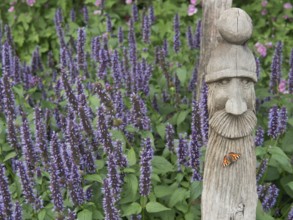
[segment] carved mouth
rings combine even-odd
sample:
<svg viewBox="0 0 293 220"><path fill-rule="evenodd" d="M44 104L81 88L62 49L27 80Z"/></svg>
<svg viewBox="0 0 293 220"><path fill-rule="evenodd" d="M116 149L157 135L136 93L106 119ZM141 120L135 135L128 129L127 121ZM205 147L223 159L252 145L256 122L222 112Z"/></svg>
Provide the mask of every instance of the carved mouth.
<svg viewBox="0 0 293 220"><path fill-rule="evenodd" d="M236 116L228 113L223 110L221 110L214 113L214 115L210 118L209 123L210 127L217 133L222 136L228 138L239 138L247 136L251 134L257 122L257 118L252 110L248 110L240 116Z"/></svg>

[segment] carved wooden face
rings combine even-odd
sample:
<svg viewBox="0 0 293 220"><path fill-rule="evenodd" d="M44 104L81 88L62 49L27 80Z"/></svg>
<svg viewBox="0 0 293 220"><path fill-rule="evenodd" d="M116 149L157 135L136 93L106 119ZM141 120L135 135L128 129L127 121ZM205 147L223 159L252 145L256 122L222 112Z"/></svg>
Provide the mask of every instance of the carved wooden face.
<svg viewBox="0 0 293 220"><path fill-rule="evenodd" d="M208 97L208 107L210 120L209 123L211 127L219 134L225 137L230 138L238 138L250 135L256 124L255 109L255 98L254 83L251 79L243 77L230 77L228 78L224 78L214 82L208 84L209 88Z"/></svg>

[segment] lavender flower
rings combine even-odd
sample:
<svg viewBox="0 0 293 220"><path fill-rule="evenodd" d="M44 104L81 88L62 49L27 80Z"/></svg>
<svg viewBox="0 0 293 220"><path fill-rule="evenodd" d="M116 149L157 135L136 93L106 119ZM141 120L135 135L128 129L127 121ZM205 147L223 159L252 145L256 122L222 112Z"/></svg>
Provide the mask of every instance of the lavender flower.
<svg viewBox="0 0 293 220"><path fill-rule="evenodd" d="M103 201L103 207L105 214L105 220L120 220L119 214L119 210L116 208L115 199L113 195L113 191L112 184L111 180L109 178L105 178L103 182L103 192L104 196Z"/></svg>
<svg viewBox="0 0 293 220"><path fill-rule="evenodd" d="M34 208L34 209L38 210L38 209L42 208L42 201L38 198L36 196L34 192L33 187L34 184L31 178L28 173L27 167L26 166L23 162L19 161L17 164L18 173L21 181L22 188L22 192L27 203L31 204Z"/></svg>
<svg viewBox="0 0 293 220"><path fill-rule="evenodd" d="M200 49L201 37L201 20L198 20L197 23L197 25L194 36L194 43L193 41L194 48L199 49Z"/></svg>
<svg viewBox="0 0 293 220"><path fill-rule="evenodd" d="M172 125L168 123L166 126L166 147L167 147L169 151L174 153L175 152L174 145L174 137L175 133L174 129Z"/></svg>
<svg viewBox="0 0 293 220"><path fill-rule="evenodd" d="M117 165L121 168L126 168L128 166L128 162L125 155L123 153L122 147L122 143L120 141L116 141L115 143L114 141L114 145L115 151L114 149L115 156L117 160Z"/></svg>
<svg viewBox="0 0 293 220"><path fill-rule="evenodd" d="M78 34L77 41L77 61L78 67L80 70L84 70L85 66L85 62L86 56L85 49L86 35L85 28L79 28L78 31L77 36Z"/></svg>
<svg viewBox="0 0 293 220"><path fill-rule="evenodd" d="M72 120L72 119L68 117L67 119L66 134L66 141L67 145L70 150L73 161L75 164L75 165L79 166L81 163L81 155L78 144L79 144L80 140L77 139L78 136L77 133L78 132L76 128L77 126L74 120L77 120L75 119Z"/></svg>
<svg viewBox="0 0 293 220"><path fill-rule="evenodd" d="M64 33L62 27L61 28L62 22L62 13L60 8L58 8L55 13L55 17L54 19L56 31L57 34L59 39L60 46L63 47L65 46Z"/></svg>
<svg viewBox="0 0 293 220"><path fill-rule="evenodd" d="M144 140L143 144L143 148L140 155L140 172L139 187L140 195L143 196L147 196L150 194L151 186L151 171L152 173L151 161L153 157L154 152L152 147L150 138L148 138Z"/></svg>
<svg viewBox="0 0 293 220"><path fill-rule="evenodd" d="M86 6L85 5L82 9L84 20L85 24L88 24L89 18L88 10Z"/></svg>
<svg viewBox="0 0 293 220"><path fill-rule="evenodd" d="M36 47L35 51L33 52L31 64L31 70L33 74L37 73L35 72L39 70L41 71L43 70L43 66L41 60L39 49L39 47Z"/></svg>
<svg viewBox="0 0 293 220"><path fill-rule="evenodd" d="M136 22L139 20L139 15L138 8L136 4L133 4L132 7L132 13L133 21Z"/></svg>
<svg viewBox="0 0 293 220"><path fill-rule="evenodd" d="M17 137L17 131L14 123L15 117L16 119L15 102L14 93L13 93L9 79L7 74L3 74L1 82L2 86L2 100L7 126L7 133L8 141L12 146L15 150L19 151L21 149L20 148Z"/></svg>
<svg viewBox="0 0 293 220"><path fill-rule="evenodd" d="M180 37L180 19L178 13L177 13L174 18L174 41L173 39L174 46L174 50L177 54L179 52L181 44Z"/></svg>
<svg viewBox="0 0 293 220"><path fill-rule="evenodd" d="M51 142L50 140L50 145L51 163L52 163L56 164L58 171L60 179L60 181L64 179L65 177L64 163L63 162L60 151L60 146L57 135L55 132L53 132Z"/></svg>
<svg viewBox="0 0 293 220"><path fill-rule="evenodd" d="M293 207L291 207L291 209L288 214L288 220L293 220Z"/></svg>
<svg viewBox="0 0 293 220"><path fill-rule="evenodd" d="M68 216L67 214L66 220L76 220L76 216L77 218L75 211L69 210L68 212Z"/></svg>
<svg viewBox="0 0 293 220"><path fill-rule="evenodd" d="M184 139L183 134L180 134L179 137L179 141L177 150L178 166L178 171L181 171L181 166L188 166L188 162L187 158L188 154L188 144L187 140Z"/></svg>
<svg viewBox="0 0 293 220"><path fill-rule="evenodd" d="M120 64L119 60L119 56L117 50L115 50L112 56L112 73L114 74L112 74L114 81L115 87L118 88L121 86L122 77Z"/></svg>
<svg viewBox="0 0 293 220"><path fill-rule="evenodd" d="M121 27L119 27L118 32L118 40L119 44L122 44L123 42L124 37L123 34L123 28Z"/></svg>
<svg viewBox="0 0 293 220"><path fill-rule="evenodd" d="M114 108L113 103L111 98L103 87L104 86L100 83L96 83L95 91L98 95L102 104L105 106L112 116L113 110Z"/></svg>
<svg viewBox="0 0 293 220"><path fill-rule="evenodd" d="M74 110L76 112L78 112L78 101L71 87L70 83L68 79L68 76L64 71L61 76L62 77L62 81L63 87L65 91L66 96L70 105Z"/></svg>
<svg viewBox="0 0 293 220"><path fill-rule="evenodd" d="M189 48L189 49L193 49L194 47L194 42L192 32L192 30L190 26L188 26L186 34L188 44Z"/></svg>
<svg viewBox="0 0 293 220"><path fill-rule="evenodd" d="M188 90L190 92L195 91L196 85L197 85L198 69L198 64L196 64L193 71L192 76L189 83Z"/></svg>
<svg viewBox="0 0 293 220"><path fill-rule="evenodd" d="M270 92L274 94L276 93L278 84L280 83L281 75L282 56L283 45L281 41L277 42L273 58L271 66L270 84Z"/></svg>
<svg viewBox="0 0 293 220"><path fill-rule="evenodd" d="M75 22L76 18L76 14L74 9L72 8L70 11L70 17L72 22Z"/></svg>
<svg viewBox="0 0 293 220"><path fill-rule="evenodd" d="M36 163L38 159L37 151L33 145L33 144L29 127L29 124L27 120L26 114L22 111L21 110L22 121L22 125L20 131L21 132L21 136L22 148L26 163L27 167L29 170L29 172L33 171L35 167Z"/></svg>
<svg viewBox="0 0 293 220"><path fill-rule="evenodd" d="M68 181L68 187L70 192L70 196L72 201L74 205L79 206L84 203L85 199L85 198L81 183L81 178L79 172L78 167L73 163L71 167L71 172L70 177Z"/></svg>
<svg viewBox="0 0 293 220"><path fill-rule="evenodd" d="M278 110L277 106L273 106L269 111L269 116L268 131L268 135L274 139L276 139L278 137L279 133L278 115L279 110Z"/></svg>
<svg viewBox="0 0 293 220"><path fill-rule="evenodd" d="M258 57L255 57L256 67L256 72L257 78L259 81L260 75L260 61Z"/></svg>
<svg viewBox="0 0 293 220"><path fill-rule="evenodd" d="M262 127L260 126L259 126L256 131L255 138L255 146L261 146L263 144L264 140L264 131Z"/></svg>
<svg viewBox="0 0 293 220"><path fill-rule="evenodd" d="M12 212L11 208L12 204L12 200L10 192L8 186L9 188L9 183L7 177L6 178L6 173L4 165L0 164L0 194L2 198L1 199L3 202L3 211L4 219L9 219L10 215L11 217Z"/></svg>
<svg viewBox="0 0 293 220"><path fill-rule="evenodd" d="M268 163L268 159L264 159L259 166L258 171L256 177L256 181L259 182L267 168Z"/></svg>
<svg viewBox="0 0 293 220"><path fill-rule="evenodd" d="M50 189L53 202L54 206L54 211L59 212L61 212L64 208L63 203L63 199L61 191L60 179L58 170L57 165L53 162L52 164L51 162L50 175Z"/></svg>
<svg viewBox="0 0 293 220"><path fill-rule="evenodd" d="M11 47L7 41L2 45L2 69L3 75L5 74L10 75L11 73L11 59L12 59L11 55L12 51L11 53Z"/></svg>
<svg viewBox="0 0 293 220"><path fill-rule="evenodd" d="M15 204L14 211L12 219L15 220L20 220L24 219L22 217L22 208L20 204L18 203L20 202L16 202Z"/></svg>
<svg viewBox="0 0 293 220"><path fill-rule="evenodd" d="M293 49L291 50L290 61L290 68L288 76L288 89L290 94L293 94Z"/></svg>
<svg viewBox="0 0 293 220"><path fill-rule="evenodd" d="M131 18L130 22L128 36L129 53L129 58L132 65L134 68L136 65L137 60L136 51L136 41L134 29L134 22Z"/></svg>
<svg viewBox="0 0 293 220"><path fill-rule="evenodd" d="M151 5L149 8L149 13L150 23L151 25L154 24L155 20L154 7Z"/></svg>
<svg viewBox="0 0 293 220"><path fill-rule="evenodd" d="M144 130L150 130L150 120L147 115L146 116L147 110L145 104L141 98L137 95L136 94L132 94L131 97L132 107L131 111L132 117L131 122L132 120L133 125L139 129Z"/></svg>
<svg viewBox="0 0 293 220"><path fill-rule="evenodd" d="M96 172L96 168L95 161L93 155L91 151L86 151L84 154L84 163L87 173L92 174Z"/></svg>
<svg viewBox="0 0 293 220"><path fill-rule="evenodd" d="M6 24L5 27L4 26L7 41L10 46L13 47L13 43L14 41L11 33L11 29L10 29L9 25Z"/></svg>
<svg viewBox="0 0 293 220"><path fill-rule="evenodd" d="M46 137L45 130L46 132L44 123L42 119L41 110L39 107L36 107L35 110L35 135L36 141L35 141L37 150L40 150L40 153L42 157L42 161L44 161L45 165L48 165L48 154Z"/></svg>
<svg viewBox="0 0 293 220"><path fill-rule="evenodd" d="M98 108L97 117L98 115L97 131L98 129L98 136L100 140L100 141L103 145L104 152L108 154L108 155L112 152L113 148L111 136L108 130L108 128L107 123L105 118L104 107L102 106Z"/></svg>
<svg viewBox="0 0 293 220"><path fill-rule="evenodd" d="M287 124L288 117L287 115L287 111L286 107L283 107L279 110L278 115L278 122L279 120L278 125L279 123L278 127L278 130L279 134L284 134L286 132Z"/></svg>
<svg viewBox="0 0 293 220"><path fill-rule="evenodd" d="M106 24L107 24L106 28L108 33L111 34L112 30L112 23L111 18L107 13L106 18Z"/></svg>
<svg viewBox="0 0 293 220"><path fill-rule="evenodd" d="M107 166L108 170L107 178L111 181L112 185L112 190L113 196L116 203L120 198L120 196L122 184L120 175L118 172L118 166L117 161L116 154L112 152L108 156Z"/></svg>
<svg viewBox="0 0 293 220"><path fill-rule="evenodd" d="M199 106L200 112L201 133L202 135L203 144L207 144L208 136L208 128L209 130L208 120L209 116L208 118L207 101L207 96L208 88L206 83L204 82L203 82L201 90Z"/></svg>
<svg viewBox="0 0 293 220"><path fill-rule="evenodd" d="M167 57L168 55L168 42L166 38L164 38L163 45L162 49L164 57Z"/></svg>
<svg viewBox="0 0 293 220"><path fill-rule="evenodd" d="M151 31L150 28L151 24L149 23L151 22L149 17L150 16L146 15L144 16L143 17L142 31L143 39L144 43L145 43L149 44L150 42Z"/></svg>
<svg viewBox="0 0 293 220"><path fill-rule="evenodd" d="M262 203L262 204L264 211L268 212L271 208L273 208L275 204L279 193L279 189L273 184L266 186L259 185L257 189L257 191L259 198Z"/></svg>

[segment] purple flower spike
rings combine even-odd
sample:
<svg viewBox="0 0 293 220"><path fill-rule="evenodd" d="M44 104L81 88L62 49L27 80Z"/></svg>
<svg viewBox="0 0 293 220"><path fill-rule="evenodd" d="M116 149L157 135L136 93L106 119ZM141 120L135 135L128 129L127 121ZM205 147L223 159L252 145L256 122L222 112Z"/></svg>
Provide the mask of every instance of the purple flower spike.
<svg viewBox="0 0 293 220"><path fill-rule="evenodd" d="M260 65L260 61L258 57L255 57L256 67L256 73L258 81L260 77L260 69L261 69Z"/></svg>
<svg viewBox="0 0 293 220"><path fill-rule="evenodd" d="M273 95L274 94L277 92L277 87L280 82L281 76L282 55L283 46L282 42L279 41L276 45L274 54L271 66L270 84L270 91Z"/></svg>
<svg viewBox="0 0 293 220"><path fill-rule="evenodd" d="M107 31L110 35L112 31L112 24L111 17L108 15L106 15L106 21L107 27L106 25Z"/></svg>
<svg viewBox="0 0 293 220"><path fill-rule="evenodd" d="M110 153L108 156L107 166L108 170L107 178L111 181L112 185L112 187L113 197L115 198L115 202L117 202L120 198L120 196L122 184L120 176L118 172L118 167L116 154L114 153Z"/></svg>
<svg viewBox="0 0 293 220"><path fill-rule="evenodd" d="M42 119L41 109L38 107L36 107L35 110L35 138L36 148L39 150L42 157L43 162L44 160L45 165L48 165L48 153L47 144L46 133L45 125Z"/></svg>
<svg viewBox="0 0 293 220"><path fill-rule="evenodd" d="M271 208L273 208L276 203L277 198L279 194L279 190L274 184L270 184L272 185L266 186L259 185L257 189L257 192L259 196L259 198L262 203L262 204L264 211L268 212Z"/></svg>
<svg viewBox="0 0 293 220"><path fill-rule="evenodd" d="M9 219L12 213L11 206L12 208L12 200L10 192L8 186L9 188L9 183L7 177L6 178L6 173L4 165L0 164L0 194L2 197L1 199L3 203L3 213L4 219Z"/></svg>
<svg viewBox="0 0 293 220"><path fill-rule="evenodd" d="M143 36L143 41L148 44L150 43L151 30L150 29L151 24L149 23L151 22L149 17L150 16L147 15L143 16L142 32Z"/></svg>
<svg viewBox="0 0 293 220"><path fill-rule="evenodd" d="M88 9L85 5L82 9L84 20L85 24L88 24L89 18Z"/></svg>
<svg viewBox="0 0 293 220"><path fill-rule="evenodd" d="M66 137L66 141L67 145L70 150L72 158L75 164L78 166L81 164L81 154L79 148L79 144L80 140L77 139L78 135L77 132L79 132L76 128L77 126L74 120L77 120L75 119L72 120L72 119L68 117L67 120Z"/></svg>
<svg viewBox="0 0 293 220"><path fill-rule="evenodd" d="M177 150L178 164L178 171L182 171L181 166L186 166L190 165L188 163L189 161L187 160L188 152L188 143L186 139L185 140L182 134L180 134L179 137L179 141Z"/></svg>
<svg viewBox="0 0 293 220"><path fill-rule="evenodd" d="M151 25L155 23L155 19L154 8L155 7L151 6L149 8L149 13L150 23Z"/></svg>
<svg viewBox="0 0 293 220"><path fill-rule="evenodd" d="M277 107L278 106L273 106L269 111L269 116L268 131L268 135L274 139L276 139L277 138L279 134L279 130L278 127L279 129L278 117L279 111Z"/></svg>
<svg viewBox="0 0 293 220"><path fill-rule="evenodd" d="M290 94L293 94L293 49L291 50L290 61L290 67L288 79L288 89Z"/></svg>
<svg viewBox="0 0 293 220"><path fill-rule="evenodd" d="M103 182L103 192L104 196L103 201L103 207L105 214L105 220L120 220L119 211L116 207L115 200L113 193L112 183L110 179L109 178L105 178Z"/></svg>
<svg viewBox="0 0 293 220"><path fill-rule="evenodd" d="M194 42L192 32L192 30L190 26L189 25L186 33L186 35L188 44L189 48L189 49L193 49L194 47Z"/></svg>
<svg viewBox="0 0 293 220"><path fill-rule="evenodd" d="M4 76L5 74L9 76L10 76L11 72L11 61L12 57L11 52L12 54L11 49L11 47L7 41L2 45L2 71Z"/></svg>
<svg viewBox="0 0 293 220"><path fill-rule="evenodd" d="M22 208L20 204L18 203L20 202L16 202L15 205L14 209L13 218L11 219L16 220L20 220L24 219L22 217Z"/></svg>
<svg viewBox="0 0 293 220"><path fill-rule="evenodd" d="M30 131L29 126L25 112L21 111L22 121L22 125L20 130L21 136L21 140L23 153L25 158L26 164L29 170L29 172L32 172L34 170L38 157L37 152L33 144Z"/></svg>
<svg viewBox="0 0 293 220"><path fill-rule="evenodd" d="M291 209L288 214L288 220L293 220L293 207L291 207Z"/></svg>
<svg viewBox="0 0 293 220"><path fill-rule="evenodd" d="M27 167L26 166L23 162L19 161L17 164L18 173L21 181L22 189L23 194L25 199L27 203L31 204L34 208L34 209L39 210L41 207L42 209L42 201L38 198L36 196L33 188L34 184L28 173Z"/></svg>
<svg viewBox="0 0 293 220"><path fill-rule="evenodd" d="M138 8L136 4L133 4L132 7L132 13L133 21L135 22L139 21L139 15Z"/></svg>
<svg viewBox="0 0 293 220"><path fill-rule="evenodd" d="M75 164L72 164L70 177L68 181L68 187L70 192L70 196L72 201L74 205L79 206L84 203L85 199L84 193L82 188L81 179L78 168Z"/></svg>
<svg viewBox="0 0 293 220"><path fill-rule="evenodd" d="M74 110L76 112L78 112L78 101L74 93L73 92L71 85L69 81L68 76L64 71L61 76L62 77L62 81L63 87L65 91L66 96L70 105Z"/></svg>
<svg viewBox="0 0 293 220"><path fill-rule="evenodd" d="M282 107L279 111L279 120L278 125L279 123L278 128L279 134L284 134L286 131L288 118L287 114L287 110L286 107Z"/></svg>
<svg viewBox="0 0 293 220"><path fill-rule="evenodd" d="M61 212L64 208L63 203L63 199L61 191L60 179L58 169L56 164L55 163L51 163L50 172L50 189L53 202L54 206L54 211L59 212Z"/></svg>
<svg viewBox="0 0 293 220"><path fill-rule="evenodd" d="M163 48L162 48L164 56L167 57L168 55L168 42L166 38L165 38L163 42Z"/></svg>
<svg viewBox="0 0 293 220"><path fill-rule="evenodd" d="M147 111L146 106L142 99L137 95L136 94L132 94L131 97L132 104L133 106L131 110L132 116L132 122L135 127L142 130L150 130L150 120L147 115Z"/></svg>
<svg viewBox="0 0 293 220"><path fill-rule="evenodd" d="M177 54L179 52L181 44L180 37L180 19L178 13L177 13L174 18L174 41L173 39L174 46L174 50Z"/></svg>
<svg viewBox="0 0 293 220"><path fill-rule="evenodd" d="M119 27L118 32L118 40L119 44L122 44L123 42L124 37L123 32L123 28L121 27Z"/></svg>
<svg viewBox="0 0 293 220"><path fill-rule="evenodd" d="M268 159L264 159L259 166L256 178L256 181L259 182L265 172L267 168L268 163Z"/></svg>
<svg viewBox="0 0 293 220"><path fill-rule="evenodd" d="M199 49L200 49L201 37L201 20L198 20L197 23L196 32L195 30L194 39L194 44L193 42L194 48Z"/></svg>
<svg viewBox="0 0 293 220"><path fill-rule="evenodd" d="M198 71L198 64L196 64L193 71L192 76L189 83L188 90L190 92L195 91L196 85L197 85Z"/></svg>
<svg viewBox="0 0 293 220"><path fill-rule="evenodd" d="M209 125L208 124L208 117L207 100L207 96L208 88L206 83L204 82L203 81L201 92L199 106L200 112L201 132L202 136L203 144L207 144L208 136Z"/></svg>
<svg viewBox="0 0 293 220"><path fill-rule="evenodd" d="M262 145L264 141L264 131L262 127L260 126L259 126L256 131L255 138L255 146L262 146Z"/></svg>
<svg viewBox="0 0 293 220"><path fill-rule="evenodd" d="M114 74L112 74L114 81L115 87L118 88L121 86L122 78L121 68L120 64L119 57L117 50L115 50L112 56L112 73Z"/></svg>
<svg viewBox="0 0 293 220"><path fill-rule="evenodd" d="M75 22L76 18L76 14L74 9L72 8L70 12L70 17L72 22Z"/></svg>
<svg viewBox="0 0 293 220"><path fill-rule="evenodd" d="M126 168L128 166L128 162L126 156L123 154L122 143L119 141L115 142L114 143L115 151L114 149L115 156L117 159L117 165L121 168Z"/></svg>
<svg viewBox="0 0 293 220"><path fill-rule="evenodd" d="M78 67L80 70L84 70L85 68L85 64L86 54L85 49L86 35L85 28L79 28L78 31L77 36L78 34L77 41L77 61Z"/></svg>
<svg viewBox="0 0 293 220"><path fill-rule="evenodd" d="M175 132L173 126L171 124L167 124L166 127L166 146L170 152L171 152L175 153L174 144L174 138Z"/></svg>
<svg viewBox="0 0 293 220"><path fill-rule="evenodd" d="M143 148L140 155L140 172L139 187L140 195L143 196L147 196L150 194L151 186L151 176L152 170L151 161L153 157L154 151L151 145L151 141L150 138L148 138L144 140L143 144Z"/></svg>
<svg viewBox="0 0 293 220"><path fill-rule="evenodd" d="M134 29L134 21L131 19L130 21L128 37L129 53L129 57L130 61L134 68L136 65L137 60L136 51L136 39Z"/></svg>

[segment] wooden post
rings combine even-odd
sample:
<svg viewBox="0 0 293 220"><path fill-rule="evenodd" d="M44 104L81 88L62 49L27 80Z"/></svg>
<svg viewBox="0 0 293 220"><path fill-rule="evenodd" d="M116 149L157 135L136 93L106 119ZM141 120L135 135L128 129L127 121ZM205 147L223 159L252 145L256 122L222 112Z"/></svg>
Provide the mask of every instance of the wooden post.
<svg viewBox="0 0 293 220"><path fill-rule="evenodd" d="M202 4L203 4L203 13L201 27L202 31L201 34L200 57L199 68L199 72L198 70L199 75L197 85L197 100L199 98L201 87L202 82L206 73L206 68L212 51L217 45L221 38L216 27L215 23L218 18L223 11L229 8L231 8L232 4L232 0L204 0Z"/></svg>
<svg viewBox="0 0 293 220"><path fill-rule="evenodd" d="M251 51L247 48L246 43L251 36L252 32L252 23L250 18L243 10L236 8L230 8L221 13L220 17L216 23L219 32L223 39L212 52L206 68L206 74L205 79L208 86L209 135L205 161L203 184L202 203L202 220L234 220L238 219L249 220L254 220L256 216L257 195L256 188L256 162L254 141L252 133L257 121L255 113L255 96L254 85L257 80L255 59Z"/></svg>

